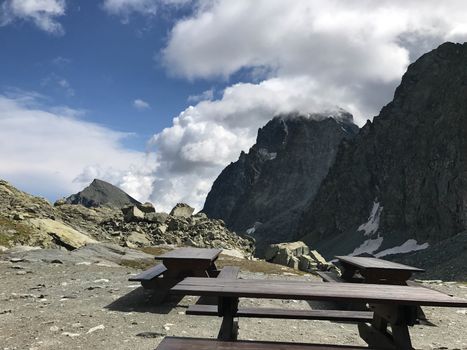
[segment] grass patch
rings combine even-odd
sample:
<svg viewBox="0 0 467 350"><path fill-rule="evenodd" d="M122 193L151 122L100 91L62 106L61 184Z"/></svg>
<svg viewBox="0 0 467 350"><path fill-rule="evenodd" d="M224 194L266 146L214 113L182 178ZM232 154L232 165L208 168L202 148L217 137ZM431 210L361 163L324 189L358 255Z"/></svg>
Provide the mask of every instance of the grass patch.
<svg viewBox="0 0 467 350"><path fill-rule="evenodd" d="M126 267L127 267L138 270L145 270L155 265L155 260L147 259L149 260L141 260L137 261L133 260L122 260L119 265Z"/></svg>
<svg viewBox="0 0 467 350"><path fill-rule="evenodd" d="M16 244L26 244L31 238L34 234L33 229L19 221L14 220L1 216L0 217L0 245L10 247Z"/></svg>
<svg viewBox="0 0 467 350"><path fill-rule="evenodd" d="M239 266L241 271L247 271L255 273L274 274L293 273L299 275L306 275L307 273L301 271L295 270L291 268L276 264L271 263L261 260L250 260L231 257L232 256L221 255L216 262L216 266L219 268L226 266Z"/></svg>

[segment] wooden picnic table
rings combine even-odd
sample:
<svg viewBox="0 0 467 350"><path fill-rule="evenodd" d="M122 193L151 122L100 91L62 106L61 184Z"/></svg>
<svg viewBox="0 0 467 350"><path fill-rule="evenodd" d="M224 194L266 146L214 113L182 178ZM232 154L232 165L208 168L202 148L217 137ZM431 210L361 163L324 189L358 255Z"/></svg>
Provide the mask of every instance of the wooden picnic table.
<svg viewBox="0 0 467 350"><path fill-rule="evenodd" d="M347 282L352 282L356 281L355 275L358 273L363 277L363 283L385 284L400 285L405 285L413 273L424 272L424 270L419 268L414 267L393 262L377 258L369 257L340 256L336 256L342 268L342 279Z"/></svg>
<svg viewBox="0 0 467 350"><path fill-rule="evenodd" d="M162 260L163 265L168 269L165 273L165 277L170 278L184 278L188 276L195 277L216 277L218 273L215 263L222 250L218 249L194 248L187 247L185 248L180 248L155 257L155 259Z"/></svg>
<svg viewBox="0 0 467 350"><path fill-rule="evenodd" d="M215 263L222 250L218 249L194 248L179 248L155 257L158 260L162 260L162 264L156 265L135 276L129 278L130 281L137 281L141 283L144 288L153 290L154 302L162 302L166 298L171 287L178 283L184 278L189 276L194 277L216 277L219 273L216 267Z"/></svg>
<svg viewBox="0 0 467 350"><path fill-rule="evenodd" d="M238 302L240 297L278 299L313 300L321 301L369 303L374 313L371 324L358 323L360 336L371 346L376 348L408 350L412 348L408 327L414 325L416 318L416 308L423 305L432 306L455 307L467 307L467 300L461 298L450 296L434 290L418 287L391 285L340 283L338 289L333 283L311 283L306 281L276 280L260 280L248 279L226 280L203 278L187 278L171 288L171 293L183 295L208 296L218 296L218 313L223 319L218 339L225 340L236 340L234 317L238 317ZM387 329L391 325L391 334Z"/></svg>

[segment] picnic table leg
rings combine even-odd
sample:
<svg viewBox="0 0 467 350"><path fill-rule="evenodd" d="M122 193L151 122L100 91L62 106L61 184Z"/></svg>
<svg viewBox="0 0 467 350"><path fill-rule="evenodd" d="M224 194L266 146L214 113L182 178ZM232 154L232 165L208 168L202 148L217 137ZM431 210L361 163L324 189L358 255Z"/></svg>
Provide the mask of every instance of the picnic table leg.
<svg viewBox="0 0 467 350"><path fill-rule="evenodd" d="M223 318L220 330L217 339L222 340L236 340L238 335L238 323L233 320L238 310L238 298L230 297L220 297L218 303L218 310L219 316L222 316Z"/></svg>
<svg viewBox="0 0 467 350"><path fill-rule="evenodd" d="M413 349L408 328L409 324L411 326L415 324L417 316L417 307L413 306L397 305L370 305L374 312L374 317L371 326L364 324L359 324L359 331L361 336L369 345L384 349L411 350ZM387 327L389 324L391 328L391 333L388 332Z"/></svg>
<svg viewBox="0 0 467 350"><path fill-rule="evenodd" d="M340 277L346 281L352 281L354 275L357 270L358 269L354 266L345 262L341 261L340 262L342 269L342 276Z"/></svg>

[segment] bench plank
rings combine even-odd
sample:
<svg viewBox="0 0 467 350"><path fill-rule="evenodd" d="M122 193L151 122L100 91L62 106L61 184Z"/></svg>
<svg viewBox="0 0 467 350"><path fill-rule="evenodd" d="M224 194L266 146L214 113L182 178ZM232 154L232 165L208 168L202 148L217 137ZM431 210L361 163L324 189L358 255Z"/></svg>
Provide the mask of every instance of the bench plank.
<svg viewBox="0 0 467 350"><path fill-rule="evenodd" d="M235 266L224 266L219 272L219 273L216 278L221 279L236 279L240 270L240 268ZM202 305L206 304L207 305L217 305L217 298L209 297L205 296L201 296L196 303L197 304Z"/></svg>
<svg viewBox="0 0 467 350"><path fill-rule="evenodd" d="M193 350L268 350L282 350L286 349L295 350L335 350L339 349L346 350L355 350L372 349L372 348L356 346L332 345L309 344L297 343L272 342L260 341L221 341L214 339L188 338L171 337L165 337L155 350L184 350L188 349Z"/></svg>
<svg viewBox="0 0 467 350"><path fill-rule="evenodd" d="M285 309L263 308L239 308L236 317L268 318L279 319L295 319L318 320L323 320L349 322L371 322L373 317L373 313L365 311L352 311L330 310L303 310ZM217 305L190 305L185 314L189 315L218 316L218 310Z"/></svg>
<svg viewBox="0 0 467 350"><path fill-rule="evenodd" d="M163 264L159 264L155 266L154 266L147 270L146 270L139 274L135 276L129 278L129 281L138 281L142 282L145 281L149 281L155 278L156 278L168 270L167 269Z"/></svg>

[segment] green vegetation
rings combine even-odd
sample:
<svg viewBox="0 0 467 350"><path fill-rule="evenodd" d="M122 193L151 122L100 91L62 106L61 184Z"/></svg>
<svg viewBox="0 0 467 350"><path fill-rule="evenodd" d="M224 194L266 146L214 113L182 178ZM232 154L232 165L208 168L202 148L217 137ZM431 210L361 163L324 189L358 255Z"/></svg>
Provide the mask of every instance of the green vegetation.
<svg viewBox="0 0 467 350"><path fill-rule="evenodd" d="M26 244L34 233L32 229L28 226L20 222L1 216L0 217L0 245L9 247L18 244Z"/></svg>

